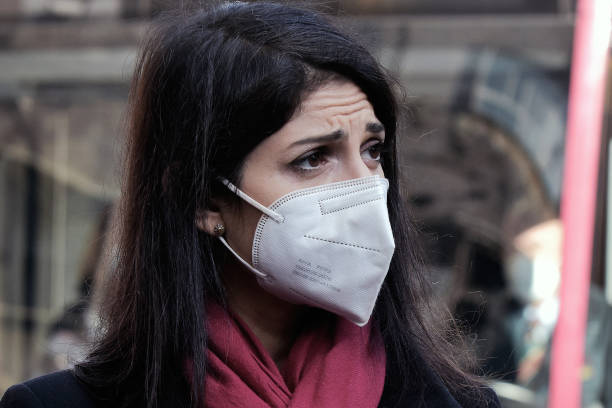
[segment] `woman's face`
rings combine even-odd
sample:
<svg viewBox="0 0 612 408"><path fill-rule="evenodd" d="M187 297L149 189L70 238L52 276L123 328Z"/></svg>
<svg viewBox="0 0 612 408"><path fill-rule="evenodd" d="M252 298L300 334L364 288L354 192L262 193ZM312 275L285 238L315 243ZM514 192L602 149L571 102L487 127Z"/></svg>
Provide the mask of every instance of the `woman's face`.
<svg viewBox="0 0 612 408"><path fill-rule="evenodd" d="M335 182L374 175L384 176L380 161L385 135L384 130L365 94L354 83L344 80L334 80L324 84L305 99L297 112L281 129L261 142L246 158L241 174L240 189L263 205L269 206L281 196L299 189ZM220 213L226 228L225 238L243 259L250 260L253 236L262 212L241 201L239 206L221 206Z"/></svg>

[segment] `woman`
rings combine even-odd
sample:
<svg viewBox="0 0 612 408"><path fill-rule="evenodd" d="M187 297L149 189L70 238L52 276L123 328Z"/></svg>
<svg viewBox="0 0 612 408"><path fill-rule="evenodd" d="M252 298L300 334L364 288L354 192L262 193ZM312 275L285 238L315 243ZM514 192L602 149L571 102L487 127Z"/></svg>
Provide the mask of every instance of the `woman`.
<svg viewBox="0 0 612 408"><path fill-rule="evenodd" d="M197 11L160 19L142 49L132 85L127 176L124 194L119 263L108 289L100 339L87 359L70 372L56 373L11 389L4 397L7 408L20 398L53 400L58 406L67 399L78 400L79 406L214 407L390 407L394 406L469 407L498 406L496 395L460 369L456 355L435 325L425 280L419 268L415 236L400 199L396 142L398 110L390 79L370 54L326 19L314 12L278 4L235 2L207 12Z"/></svg>

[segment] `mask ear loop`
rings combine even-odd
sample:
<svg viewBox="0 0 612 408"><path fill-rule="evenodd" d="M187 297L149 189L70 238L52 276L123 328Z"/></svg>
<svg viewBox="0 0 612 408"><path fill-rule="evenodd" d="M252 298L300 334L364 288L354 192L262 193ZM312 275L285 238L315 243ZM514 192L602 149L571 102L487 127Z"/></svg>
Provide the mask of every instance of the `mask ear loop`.
<svg viewBox="0 0 612 408"><path fill-rule="evenodd" d="M224 238L221 236L217 237L229 251L246 267L252 272L259 277L263 278L267 278L269 276L252 267L248 262L247 262L235 251L234 251Z"/></svg>
<svg viewBox="0 0 612 408"><path fill-rule="evenodd" d="M255 200L239 189L228 180L224 178L218 179L235 194L242 199L278 223L284 222L284 218L281 214L277 213L270 209L264 206Z"/></svg>
<svg viewBox="0 0 612 408"><path fill-rule="evenodd" d="M239 197L278 223L284 222L284 218L283 216L264 206L243 192L225 178L219 178L220 181L231 191ZM263 273L252 266L237 253L222 236L217 237L222 243L243 265L257 276L264 279L268 278L268 275Z"/></svg>

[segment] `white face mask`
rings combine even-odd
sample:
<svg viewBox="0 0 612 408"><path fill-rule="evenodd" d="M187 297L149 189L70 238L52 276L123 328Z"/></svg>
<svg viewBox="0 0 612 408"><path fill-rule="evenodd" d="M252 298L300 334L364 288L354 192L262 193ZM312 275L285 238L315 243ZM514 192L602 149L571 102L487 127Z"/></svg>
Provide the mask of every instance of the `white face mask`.
<svg viewBox="0 0 612 408"><path fill-rule="evenodd" d="M388 180L377 175L297 190L282 197L266 208L226 180L222 181L230 190L263 213L256 229L252 247L252 264L248 263L237 254L221 236L221 241L247 268L257 275L259 284L267 291L291 303L308 305L324 309L341 316L362 327L368 322L375 304L380 288L388 270L395 246L388 215L387 202Z"/></svg>

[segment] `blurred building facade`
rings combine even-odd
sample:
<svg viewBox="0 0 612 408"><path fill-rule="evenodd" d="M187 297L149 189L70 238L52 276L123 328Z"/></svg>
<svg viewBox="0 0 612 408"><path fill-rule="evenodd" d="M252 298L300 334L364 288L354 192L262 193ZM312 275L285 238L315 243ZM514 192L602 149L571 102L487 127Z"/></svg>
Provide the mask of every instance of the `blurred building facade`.
<svg viewBox="0 0 612 408"><path fill-rule="evenodd" d="M456 315L467 322L475 337L474 348L486 363L483 368L510 381L527 383L535 374L520 368L531 347L544 347L550 332L527 346L518 338L533 335L523 325L524 308L536 299L539 305L554 297L554 290L538 292L533 257L517 248L516 238L531 227L558 218L574 3L568 0L460 0L335 0L323 6L337 15L367 44L404 85L411 113L402 133L401 152L406 195L424 234L434 286ZM119 195L124 109L138 42L152 16L176 4L153 0L4 0L0 5L0 392L11 384L51 369L42 361L50 353L49 332L69 305L78 305L93 261L88 251L106 236L98 228L100 219ZM544 321L554 314L554 304Z"/></svg>

